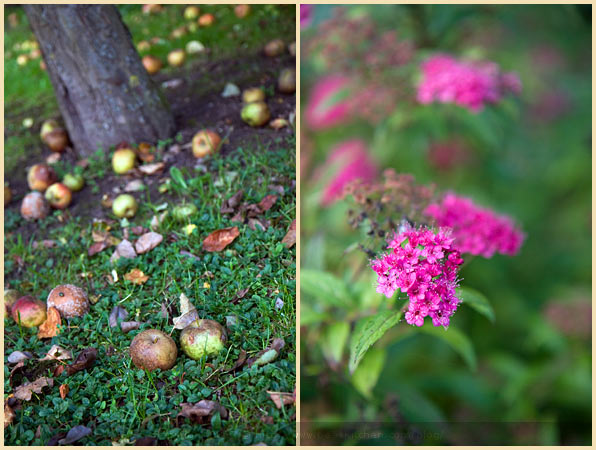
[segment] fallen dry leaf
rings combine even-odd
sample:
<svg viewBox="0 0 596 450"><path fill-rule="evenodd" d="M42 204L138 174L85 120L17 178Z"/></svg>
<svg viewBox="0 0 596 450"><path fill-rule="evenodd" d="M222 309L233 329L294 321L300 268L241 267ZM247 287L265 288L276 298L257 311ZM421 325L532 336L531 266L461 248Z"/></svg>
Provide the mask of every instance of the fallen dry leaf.
<svg viewBox="0 0 596 450"><path fill-rule="evenodd" d="M231 303L236 304L243 298L244 298L249 291L250 290L250 286L249 288L247 288L239 290L231 301Z"/></svg>
<svg viewBox="0 0 596 450"><path fill-rule="evenodd" d="M182 417L190 419L193 422L197 424L206 424L210 422L211 416L217 412L219 412L221 419L227 419L228 415L227 409L215 401L206 400L202 400L195 404L189 403L180 403L181 408L182 408L177 417Z"/></svg>
<svg viewBox="0 0 596 450"><path fill-rule="evenodd" d="M9 425L13 423L13 422L16 417L16 415L13 410L11 406L8 405L8 398L4 406L4 428L8 427Z"/></svg>
<svg viewBox="0 0 596 450"><path fill-rule="evenodd" d="M195 321L199 319L198 313L194 305L190 301L186 295L182 293L180 296L180 316L173 318L174 329L183 329Z"/></svg>
<svg viewBox="0 0 596 450"><path fill-rule="evenodd" d="M131 242L125 239L118 244L115 250L110 259L111 262L113 263L121 257L132 259L136 257L137 255Z"/></svg>
<svg viewBox="0 0 596 450"><path fill-rule="evenodd" d="M22 385L17 387L14 392L14 397L20 400L29 401L31 400L32 393L41 394L44 387L52 387L54 380L51 378L46 377L42 377L30 383L26 383Z"/></svg>
<svg viewBox="0 0 596 450"><path fill-rule="evenodd" d="M271 194L266 196L260 201L258 205L261 211L261 212L265 212L271 208L276 202L278 198L276 195L271 195Z"/></svg>
<svg viewBox="0 0 596 450"><path fill-rule="evenodd" d="M59 333L58 326L61 325L61 319L59 311L54 307L50 307L47 311L47 317L45 322L40 325L37 335L39 339L55 337Z"/></svg>
<svg viewBox="0 0 596 450"><path fill-rule="evenodd" d="M258 226L262 231L266 231L270 224L270 222L269 221L265 219L251 218L248 220L248 225L251 229L256 231Z"/></svg>
<svg viewBox="0 0 596 450"><path fill-rule="evenodd" d="M270 346L265 349L261 351L255 356L247 360L247 364L250 368L253 364L259 366L265 365L275 360L278 356L281 350L285 345L284 339L280 338L274 338Z"/></svg>
<svg viewBox="0 0 596 450"><path fill-rule="evenodd" d="M295 403L295 397L293 393L266 391L275 405L278 409L282 409L284 405L289 405Z"/></svg>
<svg viewBox="0 0 596 450"><path fill-rule="evenodd" d="M134 269L131 270L131 271L124 275L124 279L138 285L144 284L149 278L149 276L144 274L140 269Z"/></svg>
<svg viewBox="0 0 596 450"><path fill-rule="evenodd" d="M100 252L109 247L109 245L106 241L102 241L100 242L96 242L89 247L88 252L88 256L92 256Z"/></svg>
<svg viewBox="0 0 596 450"><path fill-rule="evenodd" d="M92 366L97 358L97 349L91 347L85 349L81 351L73 363L65 367L69 376L88 368Z"/></svg>
<svg viewBox="0 0 596 450"><path fill-rule="evenodd" d="M221 251L234 241L239 235L239 231L238 227L230 227L218 230L217 230L208 235L203 242L203 250L210 252Z"/></svg>
<svg viewBox="0 0 596 450"><path fill-rule="evenodd" d="M157 163L147 164L139 166L138 170L144 174L148 175L152 175L161 172L165 167L165 163L163 162L159 162Z"/></svg>
<svg viewBox="0 0 596 450"><path fill-rule="evenodd" d="M241 350L241 351L238 358L232 367L224 370L223 373L226 373L233 372L237 370L245 364L247 360L247 354L245 350Z"/></svg>
<svg viewBox="0 0 596 450"><path fill-rule="evenodd" d="M121 329L124 333L128 333L130 331L138 329L142 324L144 322L132 321L127 321L125 322L121 322Z"/></svg>
<svg viewBox="0 0 596 450"><path fill-rule="evenodd" d="M124 192L137 192L143 190L145 187L144 183L140 180L136 179L129 182L124 188Z"/></svg>
<svg viewBox="0 0 596 450"><path fill-rule="evenodd" d="M146 253L151 250L157 246L163 241L163 236L160 234L152 231L142 235L135 243L135 247L137 254L142 254Z"/></svg>
<svg viewBox="0 0 596 450"><path fill-rule="evenodd" d="M162 213L158 216L156 215L155 214L151 220L150 225L151 229L154 230L158 229L160 225L168 214L168 211L166 211Z"/></svg>
<svg viewBox="0 0 596 450"><path fill-rule="evenodd" d="M228 199L224 201L219 211L223 214L229 213L233 213L237 207L240 203L244 194L244 190L239 190L233 195Z"/></svg>
<svg viewBox="0 0 596 450"><path fill-rule="evenodd" d="M68 431L65 438L58 440L58 444L62 445L66 445L71 444L77 441L90 434L91 434L92 430L85 426L81 425L77 425Z"/></svg>
<svg viewBox="0 0 596 450"><path fill-rule="evenodd" d="M282 240L282 243L288 248L290 248L295 245L296 241L296 220L294 219L288 231Z"/></svg>
<svg viewBox="0 0 596 450"><path fill-rule="evenodd" d="M80 167L85 168L89 165L89 161L87 157L76 162L75 165Z"/></svg>
<svg viewBox="0 0 596 450"><path fill-rule="evenodd" d="M66 397L69 391L69 386L66 384L61 384L59 388L60 396L63 400Z"/></svg>
<svg viewBox="0 0 596 450"><path fill-rule="evenodd" d="M289 125L289 123L286 119L280 118L276 118L269 123L269 126L274 129L280 129Z"/></svg>
<svg viewBox="0 0 596 450"><path fill-rule="evenodd" d="M118 320L122 321L123 320L128 316L128 312L122 307L118 305L115 305L110 313L108 322L110 327L113 328L118 326Z"/></svg>
<svg viewBox="0 0 596 450"><path fill-rule="evenodd" d="M13 351L7 358L8 363L11 364L16 364L27 359L31 359L33 355L29 352Z"/></svg>
<svg viewBox="0 0 596 450"><path fill-rule="evenodd" d="M47 353L45 357L40 360L61 360L72 359L72 352L69 350L67 350L58 345L53 345Z"/></svg>

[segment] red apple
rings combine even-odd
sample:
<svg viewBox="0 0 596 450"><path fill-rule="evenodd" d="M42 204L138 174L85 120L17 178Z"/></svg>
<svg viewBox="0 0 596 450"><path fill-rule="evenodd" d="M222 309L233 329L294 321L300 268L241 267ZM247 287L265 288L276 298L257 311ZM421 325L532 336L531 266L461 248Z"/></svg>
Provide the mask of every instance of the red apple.
<svg viewBox="0 0 596 450"><path fill-rule="evenodd" d="M123 174L134 168L136 160L136 153L131 149L127 148L123 148L115 151L112 160L112 166L115 173L119 174Z"/></svg>
<svg viewBox="0 0 596 450"><path fill-rule="evenodd" d="M47 300L47 308L54 307L60 312L61 316L68 319L74 317L81 317L89 311L89 302L88 297L84 290L74 285L67 284L55 287L49 294Z"/></svg>
<svg viewBox="0 0 596 450"><path fill-rule="evenodd" d="M175 49L170 52L167 57L168 62L171 66L175 67L179 67L180 66L184 63L185 59L185 54L184 50L180 49Z"/></svg>
<svg viewBox="0 0 596 450"><path fill-rule="evenodd" d="M45 121L44 121L41 127L40 132L40 137L41 141L45 143L45 135L57 129L61 128L60 124L54 119L49 119Z"/></svg>
<svg viewBox="0 0 596 450"><path fill-rule="evenodd" d="M296 90L296 74L295 69L288 68L282 70L278 79L278 90L283 93L288 94L294 93Z"/></svg>
<svg viewBox="0 0 596 450"><path fill-rule="evenodd" d="M216 18L212 15L214 14L207 13L202 15L198 18L198 22L199 26L201 26L205 27L210 26L214 23L215 19Z"/></svg>
<svg viewBox="0 0 596 450"><path fill-rule="evenodd" d="M60 153L65 150L69 142L67 131L62 128L57 128L43 136L43 140L46 144L52 151Z"/></svg>
<svg viewBox="0 0 596 450"><path fill-rule="evenodd" d="M164 9L163 8L160 4L143 4L142 8L142 12L145 14L155 14L160 12Z"/></svg>
<svg viewBox="0 0 596 450"><path fill-rule="evenodd" d="M161 60L155 57L150 55L147 55L142 58L142 63L145 68L150 75L152 75L156 73L162 68L162 64Z"/></svg>
<svg viewBox="0 0 596 450"><path fill-rule="evenodd" d="M206 156L215 152L219 149L221 142L221 138L216 132L209 130L201 130L195 134L192 140L192 147L193 155L197 158L201 158Z"/></svg>
<svg viewBox="0 0 596 450"><path fill-rule="evenodd" d="M285 45L283 41L280 39L276 39L271 41L265 46L264 51L265 55L269 57L274 57L279 56L283 53L285 49Z"/></svg>
<svg viewBox="0 0 596 450"><path fill-rule="evenodd" d="M256 127L262 126L268 122L270 118L270 112L268 107L266 103L259 101L246 104L243 108L241 112L241 119L251 126Z"/></svg>
<svg viewBox="0 0 596 450"><path fill-rule="evenodd" d="M239 18L245 18L249 14L251 9L249 4L240 4L235 6L234 11L235 15Z"/></svg>
<svg viewBox="0 0 596 450"><path fill-rule="evenodd" d="M41 164L36 164L29 169L27 177L28 184L30 189L42 192L44 192L49 186L57 181L57 176L54 170L48 165L44 163L39 163Z"/></svg>
<svg viewBox="0 0 596 450"><path fill-rule="evenodd" d="M196 5L192 5L187 7L186 7L184 11L184 18L187 20L192 20L196 19L199 15L200 13L200 9Z"/></svg>
<svg viewBox="0 0 596 450"><path fill-rule="evenodd" d="M53 208L60 209L64 209L69 206L72 200L72 194L69 188L62 183L58 183L51 184L45 192L45 198Z"/></svg>
<svg viewBox="0 0 596 450"><path fill-rule="evenodd" d="M27 295L18 299L11 307L11 314L14 320L22 326L27 328L39 326L46 320L46 307L45 303L31 296Z"/></svg>
<svg viewBox="0 0 596 450"><path fill-rule="evenodd" d="M143 331L136 336L131 343L129 352L133 363L137 368L152 371L157 369L168 370L172 368L175 364L177 356L177 348L173 339L169 336L160 330L151 329Z"/></svg>
<svg viewBox="0 0 596 450"><path fill-rule="evenodd" d="M45 199L42 193L38 192L31 192L24 197L21 206L21 214L25 219L29 220L40 219L44 219L48 215L50 211L50 207L48 203Z"/></svg>
<svg viewBox="0 0 596 450"><path fill-rule="evenodd" d="M112 210L115 215L120 218L132 218L136 213L138 209L138 205L136 199L132 195L128 194L121 194L113 201L112 206Z"/></svg>
<svg viewBox="0 0 596 450"><path fill-rule="evenodd" d="M265 92L260 88L250 88L243 91L242 98L244 103L250 103L260 101L264 101L265 99Z"/></svg>

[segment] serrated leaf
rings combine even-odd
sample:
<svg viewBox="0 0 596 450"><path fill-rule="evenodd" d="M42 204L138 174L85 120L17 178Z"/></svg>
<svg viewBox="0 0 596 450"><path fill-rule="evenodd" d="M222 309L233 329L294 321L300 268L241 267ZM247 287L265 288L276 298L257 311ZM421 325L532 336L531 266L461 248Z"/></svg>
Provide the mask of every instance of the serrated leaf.
<svg viewBox="0 0 596 450"><path fill-rule="evenodd" d="M463 303L468 305L475 310L486 317L492 322L495 323L495 314L493 309L490 303L486 297L481 293L473 289L465 287L461 287L456 289L456 295Z"/></svg>
<svg viewBox="0 0 596 450"><path fill-rule="evenodd" d="M460 331L452 326L451 326L446 330L441 327L435 327L428 323L425 325L418 329L423 332L443 340L457 352L467 363L471 370L476 370L476 355L472 344L468 337Z"/></svg>
<svg viewBox="0 0 596 450"><path fill-rule="evenodd" d="M172 179L173 180L182 187L186 189L188 188L188 186L182 174L182 172L176 167L174 166L170 168L170 175Z"/></svg>
<svg viewBox="0 0 596 450"><path fill-rule="evenodd" d="M397 324L402 315L402 311L383 311L361 320L357 323L350 342L350 351L349 369L352 375L369 348L378 340L382 337L387 330Z"/></svg>
<svg viewBox="0 0 596 450"><path fill-rule="evenodd" d="M347 322L337 322L327 327L323 330L320 342L321 347L326 359L333 363L338 363L341 361L344 349L349 335L350 327Z"/></svg>
<svg viewBox="0 0 596 450"><path fill-rule="evenodd" d="M385 349L374 348L369 351L366 354L352 376L352 383L357 390L363 395L368 398L377 382L385 363L386 355Z"/></svg>
<svg viewBox="0 0 596 450"><path fill-rule="evenodd" d="M354 303L344 282L330 273L318 270L314 270L302 269L300 275L300 285L301 293L309 295L320 302L324 305L336 306L342 308Z"/></svg>

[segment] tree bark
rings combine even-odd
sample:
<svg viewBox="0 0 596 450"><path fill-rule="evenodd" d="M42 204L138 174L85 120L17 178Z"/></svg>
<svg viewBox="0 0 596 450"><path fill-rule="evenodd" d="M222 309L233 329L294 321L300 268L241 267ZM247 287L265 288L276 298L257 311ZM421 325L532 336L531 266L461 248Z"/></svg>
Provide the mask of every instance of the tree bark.
<svg viewBox="0 0 596 450"><path fill-rule="evenodd" d="M168 105L159 88L148 75L132 42L131 36L115 6L111 5L30 5L23 5L33 31L38 40L70 139L78 153L83 156L90 156L100 147L107 151L109 147L124 141L130 143L147 142L154 143L158 140L171 137L175 130L174 120Z"/></svg>

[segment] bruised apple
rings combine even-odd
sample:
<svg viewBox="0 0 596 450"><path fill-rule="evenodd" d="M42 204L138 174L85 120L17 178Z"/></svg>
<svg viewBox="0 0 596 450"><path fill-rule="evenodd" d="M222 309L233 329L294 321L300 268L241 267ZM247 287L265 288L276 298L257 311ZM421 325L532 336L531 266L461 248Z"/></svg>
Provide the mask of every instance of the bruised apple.
<svg viewBox="0 0 596 450"><path fill-rule="evenodd" d="M288 68L282 70L278 79L278 90L283 93L288 94L294 93L296 90L296 74L295 69Z"/></svg>
<svg viewBox="0 0 596 450"><path fill-rule="evenodd" d="M244 89L242 96L243 102L246 103L250 103L260 101L264 101L265 99L265 92L260 88L249 88L245 90Z"/></svg>
<svg viewBox="0 0 596 450"><path fill-rule="evenodd" d="M132 195L128 194L121 194L113 201L112 206L112 210L115 215L120 218L132 218L136 213L138 209L138 204L136 200Z"/></svg>
<svg viewBox="0 0 596 450"><path fill-rule="evenodd" d="M208 13L201 15L198 20L199 27L200 26L201 26L205 27L210 26L214 23L215 19L214 15L209 13Z"/></svg>
<svg viewBox="0 0 596 450"><path fill-rule="evenodd" d="M122 148L115 151L112 159L112 166L115 173L119 174L123 174L134 168L136 160L136 156L135 152L131 149L126 148Z"/></svg>
<svg viewBox="0 0 596 450"><path fill-rule="evenodd" d="M11 314L13 319L22 326L27 328L39 326L46 320L46 307L45 303L29 295L27 295L18 299L11 307Z"/></svg>
<svg viewBox="0 0 596 450"><path fill-rule="evenodd" d="M177 347L173 339L165 333L159 330L154 329L150 329L141 332L136 336L131 343L129 351L133 363L137 368L152 371L157 369L168 370L174 366L177 356Z"/></svg>
<svg viewBox="0 0 596 450"><path fill-rule="evenodd" d="M285 51L285 46L284 42L280 39L275 39L266 44L264 51L265 55L269 57L274 57L279 56Z"/></svg>
<svg viewBox="0 0 596 450"><path fill-rule="evenodd" d="M205 319L199 319L187 327L181 332L180 339L181 348L186 355L195 360L199 360L204 356L217 354L224 349L227 338L227 334L223 326L216 321Z"/></svg>
<svg viewBox="0 0 596 450"><path fill-rule="evenodd" d="M48 203L41 192L31 192L24 197L21 206L21 214L25 219L29 220L44 219L48 215L50 211L50 207Z"/></svg>
<svg viewBox="0 0 596 450"><path fill-rule="evenodd" d="M149 55L147 55L142 58L142 63L146 70L150 75L157 73L162 67L162 63L160 59L156 57Z"/></svg>
<svg viewBox="0 0 596 450"><path fill-rule="evenodd" d="M47 308L54 307L59 311L62 317L66 318L81 317L89 311L89 302L88 297L84 290L74 285L67 284L55 287L49 294L47 300Z"/></svg>
<svg viewBox="0 0 596 450"><path fill-rule="evenodd" d="M168 63L170 65L174 67L178 67L182 65L184 63L185 59L185 54L184 50L180 49L175 49L170 52L167 57Z"/></svg>
<svg viewBox="0 0 596 450"><path fill-rule="evenodd" d="M256 127L262 126L268 122L270 118L270 112L267 104L261 101L256 102L248 103L243 108L241 112L241 117L244 122L251 126Z"/></svg>
<svg viewBox="0 0 596 450"><path fill-rule="evenodd" d="M67 186L62 183L57 182L51 185L45 192L45 198L53 208L60 209L64 209L69 206L72 200L72 194L70 190Z"/></svg>
<svg viewBox="0 0 596 450"><path fill-rule="evenodd" d="M28 172L27 179L30 189L37 191L44 192L49 186L57 181L57 176L54 170L48 165L44 163L39 163L41 164L36 164L31 167Z"/></svg>
<svg viewBox="0 0 596 450"><path fill-rule="evenodd" d="M201 130L195 134L192 140L192 147L193 155L197 158L201 158L213 153L218 150L221 143L221 137L215 132L211 130Z"/></svg>

